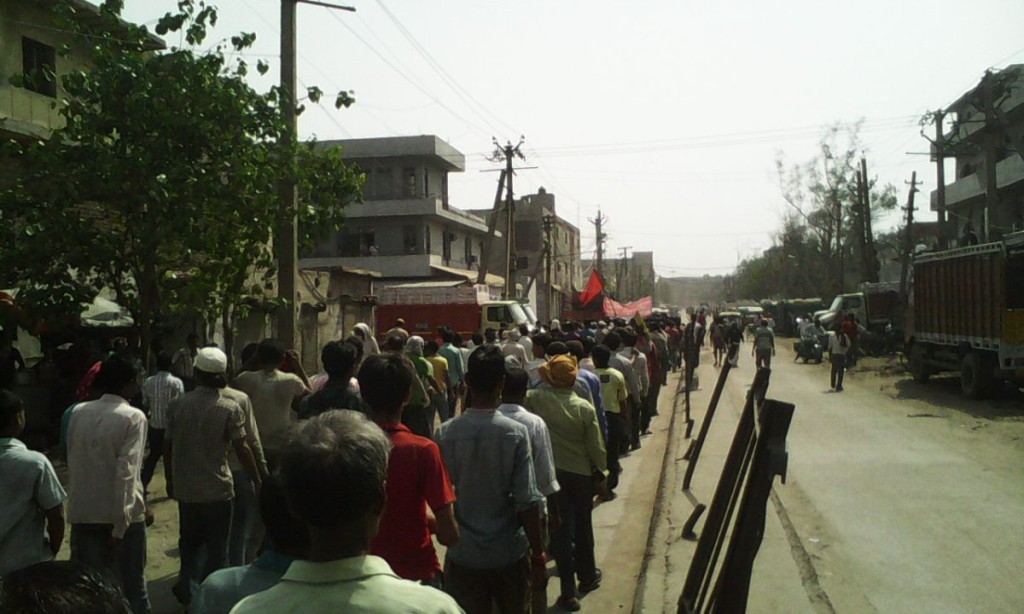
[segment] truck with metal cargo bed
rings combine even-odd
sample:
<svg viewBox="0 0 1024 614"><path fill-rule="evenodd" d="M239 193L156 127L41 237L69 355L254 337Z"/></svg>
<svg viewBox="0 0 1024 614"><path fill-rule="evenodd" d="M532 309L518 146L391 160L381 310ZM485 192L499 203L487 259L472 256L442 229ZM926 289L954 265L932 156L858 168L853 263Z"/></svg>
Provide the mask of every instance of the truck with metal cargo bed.
<svg viewBox="0 0 1024 614"><path fill-rule="evenodd" d="M964 394L973 398L985 397L1004 381L1024 383L1024 231L1005 235L1003 241L921 254L913 259L913 287L908 315L907 353L911 372L917 382L926 383L930 376L945 371L959 371L961 388Z"/></svg>

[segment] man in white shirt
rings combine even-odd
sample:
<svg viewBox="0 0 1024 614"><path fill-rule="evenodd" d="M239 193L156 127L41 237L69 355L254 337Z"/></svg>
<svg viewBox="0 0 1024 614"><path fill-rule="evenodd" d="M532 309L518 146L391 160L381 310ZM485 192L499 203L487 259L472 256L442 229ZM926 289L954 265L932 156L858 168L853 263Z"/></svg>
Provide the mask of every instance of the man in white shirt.
<svg viewBox="0 0 1024 614"><path fill-rule="evenodd" d="M604 343L612 352L608 367L619 371L626 379L629 396L627 404L629 410L625 417L628 429L627 438L631 449L635 450L640 448L639 436L633 441L632 434L634 421L639 425L641 404L643 397L638 371L632 359L633 352L631 348L627 348L623 345L625 329L618 328L605 335Z"/></svg>
<svg viewBox="0 0 1024 614"><path fill-rule="evenodd" d="M846 365L847 356L851 343L848 335L844 332L841 324L837 323L834 327L834 333L829 336L828 345L831 366L830 379L831 388L838 392L843 392L843 382Z"/></svg>
<svg viewBox="0 0 1024 614"><path fill-rule="evenodd" d="M164 353L160 353L156 357L158 372L144 380L142 387L143 403L148 412L148 441L150 450L142 469L143 486L147 491L158 461L162 455L166 425L166 412L171 402L184 394L184 385L181 379L171 374L172 362L171 357Z"/></svg>
<svg viewBox="0 0 1024 614"><path fill-rule="evenodd" d="M527 411L523 406L529 385L529 379L524 369L516 367L507 367L502 394L502 404L497 408L500 413L526 426L529 433L534 465L534 471L537 488L546 498L558 491L559 487L556 476L549 432L543 419Z"/></svg>
<svg viewBox="0 0 1024 614"><path fill-rule="evenodd" d="M147 419L142 411L130 405L127 400L139 392L139 385L134 367L123 358L116 356L104 360L93 386L104 393L98 400L82 403L74 407L70 416L67 435L67 461L69 472L68 520L71 525L71 559L87 565L107 569L118 578L134 614L148 614L150 607L145 576L146 556L145 502L141 475L147 430Z"/></svg>
<svg viewBox="0 0 1024 614"><path fill-rule="evenodd" d="M312 392L306 383L302 368L293 349L286 353L280 343L273 339L265 339L260 343L256 354L259 370L240 372L235 381L235 387L248 395L252 403L254 416L269 469L274 471L278 453L295 418L295 411L299 401ZM298 373L285 373L279 368L287 357L290 364Z"/></svg>
<svg viewBox="0 0 1024 614"><path fill-rule="evenodd" d="M529 327L525 324L521 324L518 328L520 335L519 342L523 347L528 358L533 356L533 345L532 340L530 337L530 332Z"/></svg>
<svg viewBox="0 0 1024 614"><path fill-rule="evenodd" d="M496 409L499 413L525 426L529 433L534 472L537 489L548 501L560 489L556 477L555 468L550 435L546 424L542 418L526 410L523 405L529 385L529 377L523 368L507 366L502 395L502 404ZM532 599L534 613L547 611L547 588L534 587ZM542 509L548 518L547 506L543 505Z"/></svg>
<svg viewBox="0 0 1024 614"><path fill-rule="evenodd" d="M507 333L507 337L501 345L503 355L507 358L513 358L518 362L518 366L523 367L527 364L528 359L527 354L524 348L519 342L521 335L518 329L512 328Z"/></svg>

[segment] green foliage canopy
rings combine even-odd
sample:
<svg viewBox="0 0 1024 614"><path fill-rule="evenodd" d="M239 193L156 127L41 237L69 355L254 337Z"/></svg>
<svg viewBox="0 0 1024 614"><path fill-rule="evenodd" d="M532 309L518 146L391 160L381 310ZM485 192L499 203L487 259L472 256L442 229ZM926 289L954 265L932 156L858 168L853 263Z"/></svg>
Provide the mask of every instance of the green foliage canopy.
<svg viewBox="0 0 1024 614"><path fill-rule="evenodd" d="M286 222L276 186L288 177L299 187L300 240L306 243L342 225L344 207L361 199L362 174L342 163L339 150L316 151L310 142L283 147L280 89L257 93L246 81L247 64L228 55L253 45L254 34L241 34L207 52L197 52L217 18L216 9L202 2L182 0L155 26L158 34L181 32L189 45L159 53L146 52L146 27L116 23L121 2L107 1L100 9L108 27L83 32L70 4L60 5L59 13L65 25L94 39L90 68L64 75L59 111L65 124L43 140L7 143L5 152L17 170L0 191L0 250L6 283L19 287L19 301L57 322L74 315L102 289L110 289L146 331L158 314L195 311L209 317L236 309L253 292L253 280L267 282L276 273L272 247L273 231Z"/></svg>

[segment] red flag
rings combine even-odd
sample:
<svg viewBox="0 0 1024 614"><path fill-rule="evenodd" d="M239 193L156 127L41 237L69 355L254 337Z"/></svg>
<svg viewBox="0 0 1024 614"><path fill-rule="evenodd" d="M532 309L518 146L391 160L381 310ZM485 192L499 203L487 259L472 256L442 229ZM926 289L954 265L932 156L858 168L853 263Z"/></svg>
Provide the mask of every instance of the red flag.
<svg viewBox="0 0 1024 614"><path fill-rule="evenodd" d="M596 269L591 272L590 277L584 289L579 296L580 305L584 307L597 297L600 296L604 289L604 283Z"/></svg>

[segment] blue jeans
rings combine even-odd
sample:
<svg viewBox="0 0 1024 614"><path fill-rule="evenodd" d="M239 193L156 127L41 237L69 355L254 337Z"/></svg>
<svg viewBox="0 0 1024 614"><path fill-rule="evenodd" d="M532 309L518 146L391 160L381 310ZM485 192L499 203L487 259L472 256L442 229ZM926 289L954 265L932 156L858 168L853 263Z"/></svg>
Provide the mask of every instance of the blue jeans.
<svg viewBox="0 0 1024 614"><path fill-rule="evenodd" d="M211 573L227 566L228 542L232 513L232 500L196 503L179 502L179 538L180 570L178 579L175 585L175 595L186 604L190 603L194 581L197 587Z"/></svg>
<svg viewBox="0 0 1024 614"><path fill-rule="evenodd" d="M594 581L596 574L592 513L595 490L593 477L560 470L556 470L556 478L561 488L554 496L561 521L560 529L551 535L551 550L554 555L560 581L561 596L568 599L577 595L576 578L582 583Z"/></svg>
<svg viewBox="0 0 1024 614"><path fill-rule="evenodd" d="M246 472L241 469L233 472L235 498L231 518L231 524L228 547L228 561L230 566L240 566L248 564L255 556L249 556L248 546L255 522L258 515L258 501L253 482Z"/></svg>
<svg viewBox="0 0 1024 614"><path fill-rule="evenodd" d="M71 530L70 547L72 560L104 571L112 576L121 586L134 614L149 614L150 606L145 576L146 562L146 530L143 521L130 524L122 541L116 546L112 547L110 543L113 524L73 524Z"/></svg>

